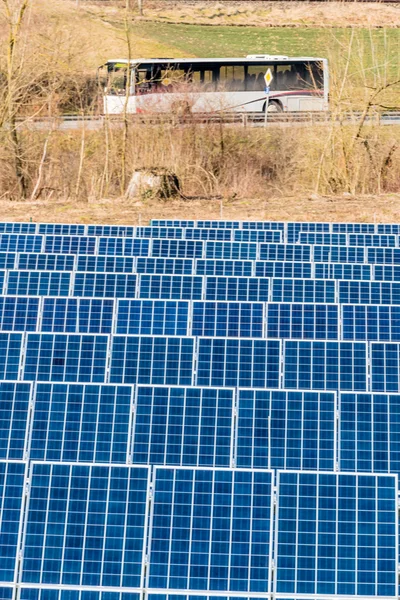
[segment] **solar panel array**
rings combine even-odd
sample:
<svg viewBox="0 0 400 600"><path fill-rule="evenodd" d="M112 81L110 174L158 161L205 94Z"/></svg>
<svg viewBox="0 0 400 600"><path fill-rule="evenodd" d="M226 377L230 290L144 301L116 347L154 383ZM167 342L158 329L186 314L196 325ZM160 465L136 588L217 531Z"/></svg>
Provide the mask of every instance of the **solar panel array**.
<svg viewBox="0 0 400 600"><path fill-rule="evenodd" d="M397 598L400 555L398 514L400 461L400 225L215 221L155 221L149 226L0 223L0 600L311 600L337 598Z"/></svg>

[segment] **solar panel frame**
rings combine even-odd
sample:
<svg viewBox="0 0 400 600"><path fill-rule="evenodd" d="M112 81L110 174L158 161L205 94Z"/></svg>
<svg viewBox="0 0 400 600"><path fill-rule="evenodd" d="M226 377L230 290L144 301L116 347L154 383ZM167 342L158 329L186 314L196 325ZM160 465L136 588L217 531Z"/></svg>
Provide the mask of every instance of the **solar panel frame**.
<svg viewBox="0 0 400 600"><path fill-rule="evenodd" d="M254 264L254 271L253 275L257 277L280 278L292 278L311 279L315 278L314 273L314 264L310 262L293 262L271 261L256 261Z"/></svg>
<svg viewBox="0 0 400 600"><path fill-rule="evenodd" d="M80 224L69 224L61 223L63 224L51 223L37 223L37 233L43 235L79 236L87 236L88 234L86 230L87 226Z"/></svg>
<svg viewBox="0 0 400 600"><path fill-rule="evenodd" d="M100 256L151 256L152 240L146 239L139 239L127 237L100 237L98 238L94 238L98 240L98 249L97 254Z"/></svg>
<svg viewBox="0 0 400 600"><path fill-rule="evenodd" d="M254 276L254 261L250 260L209 259L196 259L194 263L194 269L193 274L200 275L226 276L245 277L250 277Z"/></svg>
<svg viewBox="0 0 400 600"><path fill-rule="evenodd" d="M25 334L10 332L8 333L0 332L0 381L2 380L15 381L19 379L19 375L23 344Z"/></svg>
<svg viewBox="0 0 400 600"><path fill-rule="evenodd" d="M136 274L126 273L117 273L107 272L103 273L95 272L75 272L73 282L73 291L71 295L78 297L117 298L136 298L137 290L138 283Z"/></svg>
<svg viewBox="0 0 400 600"><path fill-rule="evenodd" d="M37 230L37 224L29 222L30 223L24 222L2 222L0 225L0 233L25 234L36 234Z"/></svg>
<svg viewBox="0 0 400 600"><path fill-rule="evenodd" d="M195 259L168 258L136 257L136 272L142 274L157 274L162 275L166 274L173 275L195 275Z"/></svg>
<svg viewBox="0 0 400 600"><path fill-rule="evenodd" d="M152 257L169 258L203 258L204 250L204 244L207 242L192 240L173 240L153 239L151 245L151 249L148 255Z"/></svg>
<svg viewBox="0 0 400 600"><path fill-rule="evenodd" d="M87 235L92 235L98 237L134 237L136 228L134 226L122 225L88 225L87 228L88 228Z"/></svg>
<svg viewBox="0 0 400 600"><path fill-rule="evenodd" d="M1 424L0 433L0 460L5 461L25 461L28 457L28 438L30 430L31 410L31 406L33 395L32 384L28 383L7 381L0 381L0 420Z"/></svg>
<svg viewBox="0 0 400 600"><path fill-rule="evenodd" d="M366 260L369 264L392 265L400 265L400 248L366 248Z"/></svg>
<svg viewBox="0 0 400 600"><path fill-rule="evenodd" d="M4 282L4 294L11 296L15 295L42 296L70 296L70 287L73 280L73 273L66 271L21 271L15 270L13 271L8 271L6 280Z"/></svg>
<svg viewBox="0 0 400 600"><path fill-rule="evenodd" d="M232 467L233 460L235 392L234 388L200 388L196 387L136 385L132 441L130 452L130 459L133 464L145 464L171 466L216 467Z"/></svg>
<svg viewBox="0 0 400 600"><path fill-rule="evenodd" d="M19 253L11 252L0 252L0 269L9 269L11 270L15 268L17 260L18 254Z"/></svg>
<svg viewBox="0 0 400 600"><path fill-rule="evenodd" d="M0 236L0 252L41 252L44 246L44 237L42 236L31 234L12 234L2 233Z"/></svg>
<svg viewBox="0 0 400 600"><path fill-rule="evenodd" d="M310 245L290 244L290 243L275 244L259 243L259 255L257 259L264 261L299 262L313 262L313 247Z"/></svg>
<svg viewBox="0 0 400 600"><path fill-rule="evenodd" d="M268 303L266 306L266 328L265 337L269 338L309 340L337 340L341 339L340 332L341 323L340 319L341 313L337 304L274 303Z"/></svg>
<svg viewBox="0 0 400 600"><path fill-rule="evenodd" d="M0 331L5 332L14 332L37 331L38 327L41 310L41 298L33 296L0 296Z"/></svg>
<svg viewBox="0 0 400 600"><path fill-rule="evenodd" d="M325 279L321 280L313 279L279 279L275 278L270 280L270 301L276 303L281 303L285 302L294 303L311 303L328 304L337 303L337 288L335 280L329 280Z"/></svg>
<svg viewBox="0 0 400 600"><path fill-rule="evenodd" d="M375 281L343 281L338 281L338 302L341 304L400 304L400 283Z"/></svg>
<svg viewBox="0 0 400 600"><path fill-rule="evenodd" d="M91 255L97 254L97 238L93 236L76 236L72 235L68 236L62 235L46 235L44 238L43 252L47 253L75 254L74 255L80 254Z"/></svg>
<svg viewBox="0 0 400 600"><path fill-rule="evenodd" d="M108 256L78 255L76 257L76 272L96 272L119 273L136 273L136 258L134 257Z"/></svg>
<svg viewBox="0 0 400 600"><path fill-rule="evenodd" d="M66 254L33 253L32 253L17 253L17 264L16 269L21 270L31 270L38 271L36 270L57 271L74 271L76 268L76 255ZM12 269L15 267L8 267Z"/></svg>
<svg viewBox="0 0 400 600"><path fill-rule="evenodd" d="M236 230L233 230L233 241L241 242L272 243L283 243L283 238L282 231L278 230L266 229L261 230L253 229L240 229Z"/></svg>
<svg viewBox="0 0 400 600"><path fill-rule="evenodd" d="M188 301L162 300L131 300L119 299L117 304L116 319L114 322L114 333L118 335L139 335L184 336L191 335L189 329L189 321L191 317L191 307Z"/></svg>
<svg viewBox="0 0 400 600"><path fill-rule="evenodd" d="M203 299L204 293L204 277L191 275L154 275L138 274L137 291L137 297L141 299L176 300L199 300Z"/></svg>
<svg viewBox="0 0 400 600"><path fill-rule="evenodd" d="M363 264L367 262L366 257L367 253L365 248L356 246L324 246L316 245L312 247L313 249L313 261L316 263L358 263Z"/></svg>
<svg viewBox="0 0 400 600"><path fill-rule="evenodd" d="M393 342L400 342L400 306L394 305L348 305L340 304L341 316L341 339L351 341L370 341Z"/></svg>
<svg viewBox="0 0 400 600"><path fill-rule="evenodd" d="M269 593L271 578L271 526L265 531L268 523L272 524L272 472L265 470L252 470L207 469L188 467L175 468L154 466L154 499L151 513L149 551L149 567L146 580L146 589L185 590L204 592L249 592ZM251 523L248 537L244 538L241 528L245 526L249 517L234 518L235 492L237 488L240 496L249 496L248 486L252 486ZM199 531L210 518L214 528L221 528L220 537L228 524L230 536L216 539L211 553L211 540L199 537ZM180 513L167 513L168 508L177 505L189 506L186 495L191 497L189 512L185 511L179 520L182 529L168 526L168 519L175 521ZM176 543L165 544L163 528L175 535L181 530L181 537L176 537ZM191 538L183 537L188 528L186 524L189 519ZM231 504L224 498L228 493L229 485L233 486L230 492ZM223 549L225 538L229 540L225 557ZM201 513L194 510L197 504L204 507ZM209 515L206 509L213 497ZM188 558L186 563L182 561L184 553ZM172 488L172 504L168 504ZM213 508L222 506L215 514ZM179 553L182 553L182 560L178 563ZM187 563L187 576L183 569ZM248 557L255 562L247 563ZM164 513L158 513L160 506ZM196 552L197 547L205 549ZM254 552L250 551L254 543ZM241 549L248 546L247 551Z"/></svg>
<svg viewBox="0 0 400 600"><path fill-rule="evenodd" d="M314 278L317 279L353 280L374 280L374 275L372 265L348 263L314 263L313 267L314 269Z"/></svg>
<svg viewBox="0 0 400 600"><path fill-rule="evenodd" d="M223 302L196 301L191 304L191 335L199 337L227 337L250 338L261 338L265 337L265 303Z"/></svg>
<svg viewBox="0 0 400 600"><path fill-rule="evenodd" d="M44 333L85 333L110 334L113 332L114 310L114 298L75 298L45 297L43 303L40 325L40 331Z"/></svg>
<svg viewBox="0 0 400 600"><path fill-rule="evenodd" d="M73 589L63 586L59 588L54 587L50 588L42 587L26 587L23 585L19 587L18 600L141 600L143 596L142 592L107 591L95 588Z"/></svg>
<svg viewBox="0 0 400 600"><path fill-rule="evenodd" d="M203 299L209 301L230 301L253 302L268 302L270 299L270 279L266 278L248 277L234 277L208 276L204 278L204 291L203 298L193 298L193 300L198 299Z"/></svg>

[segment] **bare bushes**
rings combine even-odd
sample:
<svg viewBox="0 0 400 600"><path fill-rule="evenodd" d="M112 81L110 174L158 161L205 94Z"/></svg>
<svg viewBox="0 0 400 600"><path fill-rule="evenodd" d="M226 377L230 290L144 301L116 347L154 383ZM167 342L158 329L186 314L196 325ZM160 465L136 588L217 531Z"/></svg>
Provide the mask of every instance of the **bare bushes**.
<svg viewBox="0 0 400 600"><path fill-rule="evenodd" d="M24 152L22 159L27 187L27 197L45 199L50 197L86 201L98 198L122 196L121 186L124 167L128 178L134 170L163 168L176 173L182 183L182 194L188 197L261 197L303 195L315 192L321 194L378 194L386 192L400 192L400 128L375 125L364 125L361 136L356 126L335 123L302 128L290 123L284 127L270 127L266 129L244 129L212 124L204 125L194 123L183 126L173 126L167 123L144 125L129 123L125 153L122 157L122 139L124 131L120 123L109 121L96 131L81 129L71 131L22 129L19 135ZM4 145L2 149L0 173L0 197L21 198L11 154Z"/></svg>

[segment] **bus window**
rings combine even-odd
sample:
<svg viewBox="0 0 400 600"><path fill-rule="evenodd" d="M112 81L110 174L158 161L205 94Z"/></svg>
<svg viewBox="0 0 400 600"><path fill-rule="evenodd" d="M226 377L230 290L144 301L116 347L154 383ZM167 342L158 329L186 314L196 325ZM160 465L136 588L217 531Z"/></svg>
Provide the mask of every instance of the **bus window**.
<svg viewBox="0 0 400 600"><path fill-rule="evenodd" d="M108 94L115 95L124 95L126 90L127 78L127 69L119 69L109 70L108 75L107 81L107 85L106 89Z"/></svg>
<svg viewBox="0 0 400 600"><path fill-rule="evenodd" d="M274 74L274 65L249 65L247 69L246 82L246 91L264 91L266 86L264 78L266 72L269 67ZM275 83L273 79L271 86L271 89L274 89Z"/></svg>
<svg viewBox="0 0 400 600"><path fill-rule="evenodd" d="M202 69L196 69L197 65L193 65L192 75L192 79L194 88L201 88L202 91L210 92L215 91L216 85L216 79L213 70L201 68Z"/></svg>
<svg viewBox="0 0 400 600"><path fill-rule="evenodd" d="M245 91L245 70L244 65L227 65L221 67L219 71L219 77L218 90L223 91Z"/></svg>

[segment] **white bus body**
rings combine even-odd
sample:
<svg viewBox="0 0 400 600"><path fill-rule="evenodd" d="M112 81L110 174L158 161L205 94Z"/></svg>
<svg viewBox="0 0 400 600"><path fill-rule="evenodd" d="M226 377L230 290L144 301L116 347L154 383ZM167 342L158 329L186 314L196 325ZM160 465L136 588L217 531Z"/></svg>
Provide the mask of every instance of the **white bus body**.
<svg viewBox="0 0 400 600"><path fill-rule="evenodd" d="M214 59L137 59L129 61L125 60L111 60L102 66L107 68L107 82L104 92L104 113L109 115L127 113L144 114L174 112L212 113L219 112L265 112L266 96L264 76L268 68L272 71L273 77L270 87L268 111L286 112L305 111L321 111L328 110L329 76L327 59L306 57L292 58L281 56L252 55L242 59L236 58Z"/></svg>

